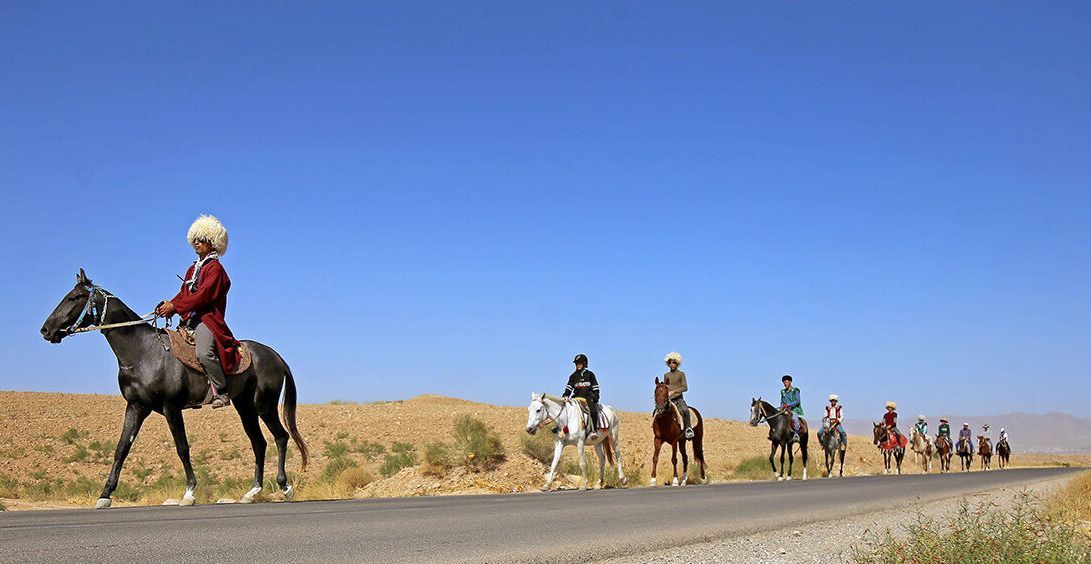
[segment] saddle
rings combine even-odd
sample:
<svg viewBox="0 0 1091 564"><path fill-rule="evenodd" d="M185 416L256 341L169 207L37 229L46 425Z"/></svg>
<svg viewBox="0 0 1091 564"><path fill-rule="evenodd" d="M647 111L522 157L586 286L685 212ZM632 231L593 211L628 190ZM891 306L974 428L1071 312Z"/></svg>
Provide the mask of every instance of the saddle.
<svg viewBox="0 0 1091 564"><path fill-rule="evenodd" d="M168 337L172 354L186 366L202 374L206 373L197 356L195 339L192 330L181 326L176 330L165 330ZM233 370L224 374L228 376L240 374L250 368L252 358L250 352L241 341L239 347L239 362Z"/></svg>
<svg viewBox="0 0 1091 564"><path fill-rule="evenodd" d="M584 398L575 397L571 399L579 405L586 428L591 428L590 421L590 412L587 400ZM609 424L605 416L603 407L600 404L597 415L599 420L597 428L594 430L609 428Z"/></svg>
<svg viewBox="0 0 1091 564"><path fill-rule="evenodd" d="M672 411L676 419L680 429L685 429L684 420L683 415L678 407L673 401L669 401ZM697 415L693 408L689 408L690 413L691 417L691 423L695 423L697 420Z"/></svg>

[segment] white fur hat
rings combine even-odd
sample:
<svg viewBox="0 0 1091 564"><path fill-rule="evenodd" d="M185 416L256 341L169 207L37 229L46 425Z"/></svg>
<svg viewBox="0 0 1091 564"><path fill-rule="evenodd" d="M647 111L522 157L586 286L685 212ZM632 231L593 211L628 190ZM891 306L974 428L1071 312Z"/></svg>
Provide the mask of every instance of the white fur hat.
<svg viewBox="0 0 1091 564"><path fill-rule="evenodd" d="M831 401L839 401L839 396L836 394L830 394L828 398L830 402Z"/></svg>
<svg viewBox="0 0 1091 564"><path fill-rule="evenodd" d="M896 403L892 401L887 401L885 405L888 408L896 409Z"/></svg>
<svg viewBox="0 0 1091 564"><path fill-rule="evenodd" d="M922 421L926 420L926 417L923 415L918 415L918 420Z"/></svg>
<svg viewBox="0 0 1091 564"><path fill-rule="evenodd" d="M191 246L199 241L203 241L211 245L218 254L225 254L228 246L228 232L221 222L215 216L203 214L196 219L190 227L187 234L187 240Z"/></svg>
<svg viewBox="0 0 1091 564"><path fill-rule="evenodd" d="M671 351L673 352L668 353L664 359L664 362L669 362L667 361L674 360L680 366L682 363L682 356L677 352Z"/></svg>

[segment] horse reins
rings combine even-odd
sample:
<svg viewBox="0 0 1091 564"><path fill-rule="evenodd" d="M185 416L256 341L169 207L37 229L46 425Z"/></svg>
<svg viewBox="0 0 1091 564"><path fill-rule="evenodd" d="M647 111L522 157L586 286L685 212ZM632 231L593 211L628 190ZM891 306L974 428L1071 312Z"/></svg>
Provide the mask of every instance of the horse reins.
<svg viewBox="0 0 1091 564"><path fill-rule="evenodd" d="M103 324L108 310L109 299L114 296L102 288L96 285L84 286L88 293L87 301L80 315L65 331L71 334L75 334L93 331L98 331L145 324L150 324L153 328L158 329L156 322L160 317L154 310L136 320L107 324ZM99 292L105 298L101 314L94 302L95 292ZM90 312L93 324L86 327L78 327ZM166 351L170 349L157 330L157 336ZM167 317L163 329L170 328L170 321Z"/></svg>

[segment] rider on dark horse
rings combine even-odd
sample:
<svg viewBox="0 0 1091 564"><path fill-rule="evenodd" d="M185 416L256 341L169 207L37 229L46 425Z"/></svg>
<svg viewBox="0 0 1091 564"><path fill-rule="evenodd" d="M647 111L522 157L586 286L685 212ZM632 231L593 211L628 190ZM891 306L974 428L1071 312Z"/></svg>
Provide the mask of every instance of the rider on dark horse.
<svg viewBox="0 0 1091 564"><path fill-rule="evenodd" d="M943 418L941 417L936 438L938 444L940 437L945 437L949 446L949 447L954 444L951 437L951 432L949 423L947 418Z"/></svg>
<svg viewBox="0 0 1091 564"><path fill-rule="evenodd" d="M227 296L231 282L219 259L227 251L228 237L226 229L218 219L209 215L201 215L191 226L187 234L187 240L199 257L188 269L180 290L176 296L169 301L161 302L156 308L156 313L163 317L169 317L177 312L182 318L181 324L193 330L197 356L209 380L213 397L212 408L220 408L230 404L226 389L225 373L230 372L238 363L239 344L225 322Z"/></svg>
<svg viewBox="0 0 1091 564"><path fill-rule="evenodd" d="M959 434L960 442L964 439L966 440L969 448L969 452L974 452L974 447L972 437L972 431L969 426L969 422L964 422L960 431L960 436Z"/></svg>
<svg viewBox="0 0 1091 564"><path fill-rule="evenodd" d="M677 352L671 352L664 358L669 370L664 376L663 381L668 387L670 400L678 409L682 416L685 438L690 439L694 438L694 432L691 426L691 414L683 396L684 392L688 391L686 375L679 367L682 361L681 355Z"/></svg>
<svg viewBox="0 0 1091 564"><path fill-rule="evenodd" d="M831 432L835 430L840 434L841 450L845 450L847 446L847 435L842 424L843 420L843 407L839 402L839 396L836 394L830 394L829 398L829 404L825 408L825 417L829 422Z"/></svg>
<svg viewBox="0 0 1091 564"><path fill-rule="evenodd" d="M575 370L570 376L565 391L562 396L565 400L571 397L586 399L591 422L587 429L588 437L592 440L597 439L598 417L598 405L600 394L599 384L594 373L587 369L589 359L583 354L577 354L574 359Z"/></svg>
<svg viewBox="0 0 1091 564"><path fill-rule="evenodd" d="M791 375L783 375L782 380L784 387L780 394L781 404L781 410L790 414L791 418L791 427L793 434L791 442L800 442L799 430L800 432L799 417L804 414L801 404L800 390L793 386L793 379Z"/></svg>
<svg viewBox="0 0 1091 564"><path fill-rule="evenodd" d="M901 442L901 434L897 427L897 422L896 403L892 401L889 401L885 403L886 412L883 417L883 422L888 431L892 433L896 444Z"/></svg>

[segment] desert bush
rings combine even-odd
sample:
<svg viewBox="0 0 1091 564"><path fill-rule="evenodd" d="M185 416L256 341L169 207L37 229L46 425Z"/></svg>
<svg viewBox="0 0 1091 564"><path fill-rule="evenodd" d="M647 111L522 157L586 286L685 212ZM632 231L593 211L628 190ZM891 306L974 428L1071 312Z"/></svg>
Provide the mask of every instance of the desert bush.
<svg viewBox="0 0 1091 564"><path fill-rule="evenodd" d="M115 448L114 446L106 442L92 441L88 446L96 462L103 463L112 462Z"/></svg>
<svg viewBox="0 0 1091 564"><path fill-rule="evenodd" d="M4 474L0 474L0 497L9 498L19 498L19 482L13 478Z"/></svg>
<svg viewBox="0 0 1091 564"><path fill-rule="evenodd" d="M439 442L431 442L426 444L423 453L423 458L422 471L427 474L434 475L441 475L452 468L458 465L458 460L453 454L452 449L446 444Z"/></svg>
<svg viewBox="0 0 1091 564"><path fill-rule="evenodd" d="M7 511L7 507L1 499L0 501L0 512L2 512Z"/></svg>
<svg viewBox="0 0 1091 564"><path fill-rule="evenodd" d="M378 443L366 440L360 441L354 437L350 441L350 448L352 452L362 454L367 460L372 461L378 456L385 453L386 449L384 445Z"/></svg>
<svg viewBox="0 0 1091 564"><path fill-rule="evenodd" d="M74 428L69 428L58 438L66 444L75 445L80 440L87 437L90 434L86 431L81 431Z"/></svg>
<svg viewBox="0 0 1091 564"><path fill-rule="evenodd" d="M1091 522L1091 472L1083 472L1072 479L1055 493L1049 502L1050 507L1075 520L1086 522Z"/></svg>
<svg viewBox="0 0 1091 564"><path fill-rule="evenodd" d="M90 454L86 447L81 445L77 445L73 453L62 460L66 463L83 462L88 460Z"/></svg>
<svg viewBox="0 0 1091 564"><path fill-rule="evenodd" d="M724 476L729 480L768 480L772 479L773 474L767 457L755 456L743 460ZM809 478L820 478L824 472L824 468L820 468L820 461L812 452L807 465ZM801 459L797 453L791 475L794 480L802 477L802 467ZM664 461L662 456L659 464L662 469ZM669 456L666 460L667 468L669 468L670 461ZM776 460L778 469L780 467L779 456ZM787 456L784 465L787 467Z"/></svg>
<svg viewBox="0 0 1091 564"><path fill-rule="evenodd" d="M461 463L469 469L476 471L491 469L500 464L505 459L505 450L499 436L482 421L464 414L456 419L453 432L454 440L451 451L453 456L461 458Z"/></svg>
<svg viewBox="0 0 1091 564"><path fill-rule="evenodd" d="M357 467L344 469L337 477L337 484L350 492L358 488L361 488L375 481L374 475L369 471L363 468Z"/></svg>
<svg viewBox="0 0 1091 564"><path fill-rule="evenodd" d="M325 444L324 455L328 458L332 459L344 457L349 453L349 446L341 440L336 440L332 442L326 440Z"/></svg>
<svg viewBox="0 0 1091 564"><path fill-rule="evenodd" d="M523 435L521 439L523 453L529 457L547 466L551 464L554 452L555 436L550 433L538 433L534 435Z"/></svg>
<svg viewBox="0 0 1091 564"><path fill-rule="evenodd" d="M392 453L386 455L380 469L380 473L385 477L392 476L404 468L416 465L417 459L414 445L412 443L400 442L395 442L391 448Z"/></svg>
<svg viewBox="0 0 1091 564"><path fill-rule="evenodd" d="M330 459L321 473L321 479L327 481L332 481L340 474L347 469L357 467L357 463L346 456L343 456Z"/></svg>
<svg viewBox="0 0 1091 564"><path fill-rule="evenodd" d="M964 500L954 516L937 520L918 513L913 521L905 527L906 537L898 538L889 530L873 535L862 547L854 547L851 561L863 563L931 562L952 564L989 562L1022 563L1055 562L1060 563L1091 563L1091 546L1078 532L1074 523L1060 518L1030 493L1023 492L1016 495L1009 509L1003 509L995 505L981 504L973 508Z"/></svg>

